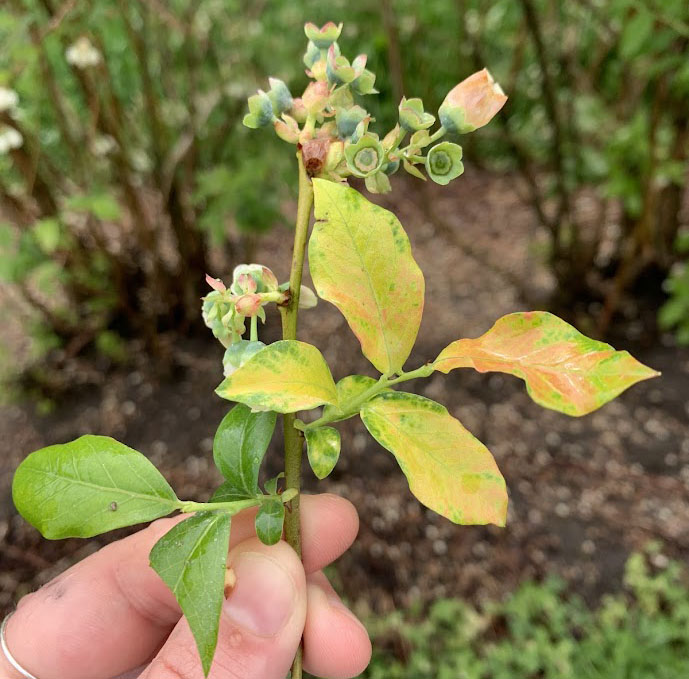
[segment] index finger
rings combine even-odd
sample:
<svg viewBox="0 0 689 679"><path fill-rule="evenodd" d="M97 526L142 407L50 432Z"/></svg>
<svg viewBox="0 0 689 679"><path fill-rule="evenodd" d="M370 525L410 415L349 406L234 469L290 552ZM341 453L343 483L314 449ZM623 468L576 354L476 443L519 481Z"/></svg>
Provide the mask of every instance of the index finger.
<svg viewBox="0 0 689 679"><path fill-rule="evenodd" d="M17 661L29 671L42 679L109 679L144 664L153 657L181 616L181 612L171 592L149 565L149 552L154 543L182 518L157 520L146 529L106 547L73 567L38 591L24 598L8 623L6 636L9 648ZM352 544L358 529L358 519L354 506L342 497L327 495L301 497L301 517L304 566L307 572L315 572L344 552ZM248 511L233 518L231 547L254 535L253 520L255 512ZM0 656L0 676L17 679L22 677Z"/></svg>

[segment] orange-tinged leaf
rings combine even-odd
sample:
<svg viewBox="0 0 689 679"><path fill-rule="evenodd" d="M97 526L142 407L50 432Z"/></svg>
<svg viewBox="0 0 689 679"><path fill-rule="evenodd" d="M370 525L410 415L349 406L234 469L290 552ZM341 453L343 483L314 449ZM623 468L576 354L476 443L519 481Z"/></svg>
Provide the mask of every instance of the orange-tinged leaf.
<svg viewBox="0 0 689 679"><path fill-rule="evenodd" d="M313 179L316 223L309 243L309 261L311 273L318 295L338 307L361 343L363 353L382 374L399 372L408 357L417 336L423 310L424 292L423 274L413 258L408 237L396 217L390 212L368 201L354 189L322 179Z"/></svg>
<svg viewBox="0 0 689 679"><path fill-rule="evenodd" d="M361 417L368 430L377 441L394 455L408 480L411 492L426 506L456 523L505 525L508 499L505 482L490 452L441 405L423 397L409 393L389 392L377 396L362 407Z"/></svg>
<svg viewBox="0 0 689 679"><path fill-rule="evenodd" d="M435 369L447 373L454 368L471 367L480 372L501 372L514 375L524 380L530 397L539 405L573 416L581 416L592 412L617 396L631 385L660 374L641 363L625 351L617 351L608 344L587 337L553 314L535 311L513 313L501 318L481 338L457 340L443 350L434 363Z"/></svg>
<svg viewBox="0 0 689 679"><path fill-rule="evenodd" d="M217 394L226 399L243 403L256 410L269 410L284 413L310 409L325 403L337 404L337 390L328 366L319 350L315 347L306 343L294 340L282 340L269 345L255 354L243 365L224 380L216 390Z"/></svg>

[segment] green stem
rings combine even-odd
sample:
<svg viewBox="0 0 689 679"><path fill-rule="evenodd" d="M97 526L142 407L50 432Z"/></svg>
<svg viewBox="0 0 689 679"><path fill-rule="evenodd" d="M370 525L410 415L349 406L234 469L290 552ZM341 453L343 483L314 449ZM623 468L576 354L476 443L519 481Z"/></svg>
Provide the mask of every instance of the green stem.
<svg viewBox="0 0 689 679"><path fill-rule="evenodd" d="M402 373L397 378L390 378L386 375L382 375L378 381L368 389L350 400L340 405L339 409L340 413L327 416L323 416L307 424L298 421L295 426L304 432L330 423L337 420L347 419L356 415L359 411L362 405L381 392L390 387L403 382L422 377L428 377L434 370L433 364L425 364L412 371Z"/></svg>
<svg viewBox="0 0 689 679"><path fill-rule="evenodd" d="M254 342L258 340L258 316L252 316L250 323L250 341Z"/></svg>
<svg viewBox="0 0 689 679"><path fill-rule="evenodd" d="M260 494L253 498L223 502L207 502L209 503L191 501L179 500L176 507L183 513L189 513L201 511L223 511L232 515L236 514L245 509L260 505L265 502L271 502L277 500L285 503L294 499L296 493L286 491L282 494Z"/></svg>
<svg viewBox="0 0 689 679"><path fill-rule="evenodd" d="M180 501L178 507L182 513L188 513L202 511L225 511L233 515L245 509L259 505L266 499L275 499L270 496L263 496L250 499L215 503L206 503L190 501Z"/></svg>
<svg viewBox="0 0 689 679"><path fill-rule="evenodd" d="M290 277L290 299L287 305L281 308L283 340L296 340L299 299L308 229L313 203L313 186L305 170L301 153L297 152L299 175L299 192ZM301 486L301 470L303 447L303 434L295 428L295 413L288 413L283 416L284 427L285 475L286 490L293 489L298 493ZM288 505L285 520L285 536L288 543L301 558L301 542L300 527L299 494ZM300 646L293 662L291 679L302 679L302 646Z"/></svg>
<svg viewBox="0 0 689 679"><path fill-rule="evenodd" d="M436 141L446 134L446 132L445 128L441 125L436 132L431 135L429 139L429 143L432 143Z"/></svg>

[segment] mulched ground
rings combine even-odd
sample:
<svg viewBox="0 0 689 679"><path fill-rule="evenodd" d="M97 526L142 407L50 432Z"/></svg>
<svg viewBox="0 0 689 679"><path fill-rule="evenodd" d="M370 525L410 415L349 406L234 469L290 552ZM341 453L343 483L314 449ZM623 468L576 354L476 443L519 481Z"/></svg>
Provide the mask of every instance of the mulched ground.
<svg viewBox="0 0 689 679"><path fill-rule="evenodd" d="M532 404L519 380L458 370L447 376L438 374L413 386L422 394L441 402L492 450L507 480L511 498L508 528L456 526L422 507L411 495L394 459L370 439L359 421L342 423L343 455L332 477L319 484L306 468L307 489L336 492L352 500L361 514L361 532L354 546L336 565L338 586L362 611L386 612L414 601L456 595L475 600L500 597L522 580L557 573L591 601L619 587L627 554L655 538L666 545L658 559L689 557L689 352L666 343L646 348L623 338L615 343L663 373L662 378L638 385L597 413L575 420ZM87 432L111 435L148 454L183 498L204 499L220 480L210 458L213 431L229 406L212 392L221 378L221 349L212 342L175 340L176 367L167 375L154 374L144 355L137 357L131 370L107 373L98 366L73 363L69 369L78 387L58 397L53 413L40 417L30 404L18 403L0 408L0 615L22 596L113 538L46 542L13 511L9 490L12 471L27 453L45 444L65 441ZM551 283L532 246L538 234L530 211L520 203L512 178L472 171L451 192L428 188L419 193L406 183L396 210L406 228L427 281L426 314L409 366L431 359L451 340L483 333L499 315L526 308L524 291L537 300ZM299 333L322 349L337 378L352 373L371 373L341 315L323 303L316 312L304 312ZM287 270L283 248L290 234L279 229L262 241L257 258L285 278ZM265 472L279 472L279 450L270 451ZM273 317L264 331L267 340L277 339L278 325Z"/></svg>

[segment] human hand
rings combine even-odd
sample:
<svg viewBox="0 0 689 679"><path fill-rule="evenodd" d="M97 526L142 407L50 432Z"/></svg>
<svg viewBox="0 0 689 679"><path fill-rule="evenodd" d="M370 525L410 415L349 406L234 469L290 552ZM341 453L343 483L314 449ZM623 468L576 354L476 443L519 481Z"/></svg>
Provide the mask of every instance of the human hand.
<svg viewBox="0 0 689 679"><path fill-rule="evenodd" d="M17 662L38 679L204 679L192 634L170 590L149 565L149 550L180 518L158 520L140 532L105 547L20 601L6 628L6 644ZM341 601L320 570L341 555L352 544L358 529L357 511L346 499L325 494L301 497L303 564L285 541L268 548L255 537L253 525L255 510L247 510L233 518L228 565L234 569L237 581L223 605L217 650L209 679L285 679L303 633L305 670L315 675L335 679L357 676L369 663L371 648L366 630ZM24 678L0 653L0 676L4 679Z"/></svg>

